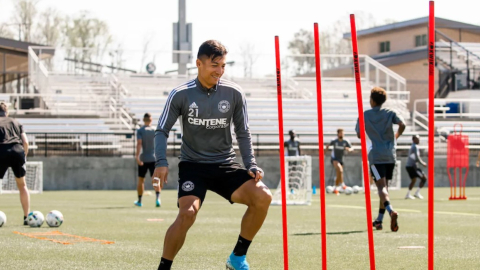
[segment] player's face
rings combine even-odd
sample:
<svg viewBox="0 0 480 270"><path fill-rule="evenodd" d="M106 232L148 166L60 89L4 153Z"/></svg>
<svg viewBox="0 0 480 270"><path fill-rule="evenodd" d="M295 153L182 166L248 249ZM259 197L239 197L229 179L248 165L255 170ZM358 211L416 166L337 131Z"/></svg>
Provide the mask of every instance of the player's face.
<svg viewBox="0 0 480 270"><path fill-rule="evenodd" d="M339 131L337 135L338 135L338 138L343 139L343 134L344 136L343 131Z"/></svg>
<svg viewBox="0 0 480 270"><path fill-rule="evenodd" d="M415 144L419 144L420 141L419 138L415 137L414 139L413 137L413 141Z"/></svg>
<svg viewBox="0 0 480 270"><path fill-rule="evenodd" d="M221 57L217 57L212 59L206 57L201 59L197 59L198 75L202 83L206 87L210 88L217 84L224 73L226 64L226 56Z"/></svg>
<svg viewBox="0 0 480 270"><path fill-rule="evenodd" d="M144 123L148 125L149 124L152 122L152 117L147 117L143 119Z"/></svg>

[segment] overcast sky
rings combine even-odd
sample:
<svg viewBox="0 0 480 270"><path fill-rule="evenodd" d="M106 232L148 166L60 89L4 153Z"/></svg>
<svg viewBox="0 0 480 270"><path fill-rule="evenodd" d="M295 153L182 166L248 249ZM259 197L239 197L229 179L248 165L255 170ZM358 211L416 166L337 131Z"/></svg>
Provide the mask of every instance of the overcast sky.
<svg viewBox="0 0 480 270"><path fill-rule="evenodd" d="M404 0L400 1L382 0L339 0L335 1L301 0L187 0L187 21L193 23L193 47L195 51L202 42L208 39L218 39L232 51L238 50L240 45L246 42L253 43L257 52L273 54L274 42L274 35L279 35L282 45L281 50L285 52L287 43L300 28L311 30L314 22L318 22L321 29L327 27L339 19L349 20L348 14L360 11L374 15L378 23L388 19L400 21L428 16L428 0ZM74 15L83 10L90 10L94 15L107 22L117 42L121 42L126 50L136 50L141 51L143 42L147 36L153 36L151 49L168 51L172 49L172 23L178 20L178 0L146 0L124 1L90 0L73 1L69 0L41 0L38 5L40 11L52 6L65 15ZM436 15L443 18L480 25L480 0L436 0ZM12 0L0 0L0 22L9 22L13 8Z"/></svg>

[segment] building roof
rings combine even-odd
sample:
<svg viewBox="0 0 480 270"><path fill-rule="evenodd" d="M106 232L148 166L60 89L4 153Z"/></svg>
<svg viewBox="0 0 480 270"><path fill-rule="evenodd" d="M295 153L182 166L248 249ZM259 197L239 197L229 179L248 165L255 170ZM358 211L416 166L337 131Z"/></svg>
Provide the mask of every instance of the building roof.
<svg viewBox="0 0 480 270"><path fill-rule="evenodd" d="M427 25L428 23L429 17L423 17L406 21L400 22L384 25L362 30L357 31L357 37L369 35L404 28L413 27L421 25ZM446 19L437 17L435 19L435 24L436 28L445 28L464 29L469 31L474 32L480 33L480 26L465 23ZM343 34L343 38L347 39L351 39L351 33L349 32Z"/></svg>
<svg viewBox="0 0 480 270"><path fill-rule="evenodd" d="M44 45L21 41L5 38L0 37L0 51L6 52L12 54L19 54L26 55L28 52L28 47L31 46L46 46Z"/></svg>

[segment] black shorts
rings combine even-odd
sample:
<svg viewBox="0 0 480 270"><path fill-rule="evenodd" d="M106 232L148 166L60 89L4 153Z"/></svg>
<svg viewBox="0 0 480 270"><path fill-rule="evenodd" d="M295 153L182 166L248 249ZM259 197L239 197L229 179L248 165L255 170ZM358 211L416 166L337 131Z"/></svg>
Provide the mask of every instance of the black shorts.
<svg viewBox="0 0 480 270"><path fill-rule="evenodd" d="M416 167L406 167L407 173L408 171L409 176L411 179L419 177L420 178L424 178L425 176L423 172L420 168Z"/></svg>
<svg viewBox="0 0 480 270"><path fill-rule="evenodd" d="M16 178L20 178L26 176L26 161L25 152L23 146L19 144L9 144L5 145L0 145L0 178L3 178L9 167L11 167L14 174Z"/></svg>
<svg viewBox="0 0 480 270"><path fill-rule="evenodd" d="M374 164L370 165L371 173L374 178L375 182L383 178L386 178L386 180L391 180L393 176L393 172L395 167L395 163L390 163L392 164Z"/></svg>
<svg viewBox="0 0 480 270"><path fill-rule="evenodd" d="M148 170L150 172L150 176L154 176L153 175L155 168L155 162L144 162L144 165L142 166L139 165L138 168L138 177L145 178Z"/></svg>
<svg viewBox="0 0 480 270"><path fill-rule="evenodd" d="M331 162L332 166L334 162L335 161L339 162L343 167L344 164L342 163L344 162L337 159L333 159L332 157Z"/></svg>
<svg viewBox="0 0 480 270"><path fill-rule="evenodd" d="M252 179L247 170L237 163L225 164L211 164L188 162L183 161L179 163L179 175L178 198L192 195L198 197L203 204L207 190L215 192L233 204L231 197L236 190L246 182Z"/></svg>

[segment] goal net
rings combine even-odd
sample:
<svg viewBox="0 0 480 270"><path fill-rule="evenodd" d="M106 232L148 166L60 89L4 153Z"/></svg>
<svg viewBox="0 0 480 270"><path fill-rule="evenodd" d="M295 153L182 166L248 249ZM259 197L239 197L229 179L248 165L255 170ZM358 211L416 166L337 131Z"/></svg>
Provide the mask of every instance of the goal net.
<svg viewBox="0 0 480 270"><path fill-rule="evenodd" d="M25 179L28 189L30 193L43 193L43 162L26 162L26 172ZM13 171L9 168L3 179L0 179L0 193L19 193L17 186L15 178Z"/></svg>
<svg viewBox="0 0 480 270"><path fill-rule="evenodd" d="M289 156L285 158L285 176L286 186L288 189L286 192L286 197L287 205L311 205L312 189L312 161L311 156ZM282 205L281 181L280 180L278 186L273 196L272 205Z"/></svg>
<svg viewBox="0 0 480 270"><path fill-rule="evenodd" d="M393 172L392 179L388 181L388 189L391 190L400 190L401 188L401 179L402 163L399 159L398 161L397 159L395 167ZM362 180L362 185L364 188L364 181ZM362 178L363 180L363 175L362 173Z"/></svg>

